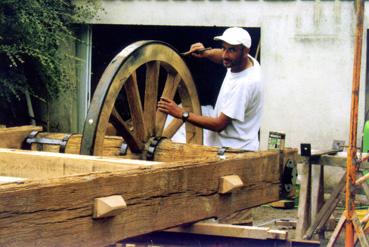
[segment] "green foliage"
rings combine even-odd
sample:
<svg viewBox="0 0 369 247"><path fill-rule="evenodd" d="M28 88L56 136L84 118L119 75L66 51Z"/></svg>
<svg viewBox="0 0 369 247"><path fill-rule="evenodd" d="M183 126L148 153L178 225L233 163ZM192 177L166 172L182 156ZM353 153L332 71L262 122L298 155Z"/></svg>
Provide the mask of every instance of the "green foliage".
<svg viewBox="0 0 369 247"><path fill-rule="evenodd" d="M28 90L31 94L43 97L56 97L61 91L70 89L68 78L68 71L63 63L63 59L73 56L64 52L58 52L58 48L64 44L67 40L75 39L72 27L77 23L82 23L94 16L98 9L97 1L78 1L78 4L71 0L0 0L0 109L7 105L15 100L20 100L24 95L25 90ZM44 92L40 96L40 90Z"/></svg>

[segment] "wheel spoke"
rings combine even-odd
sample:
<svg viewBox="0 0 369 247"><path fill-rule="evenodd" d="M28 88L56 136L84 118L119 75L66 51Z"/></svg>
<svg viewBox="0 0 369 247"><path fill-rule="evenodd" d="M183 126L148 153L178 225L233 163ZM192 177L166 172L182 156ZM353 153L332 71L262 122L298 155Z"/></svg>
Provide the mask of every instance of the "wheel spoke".
<svg viewBox="0 0 369 247"><path fill-rule="evenodd" d="M178 73L174 75L170 73L168 73L167 80L166 80L164 89L162 95L162 97L173 99L177 90L179 84L181 80L181 78Z"/></svg>
<svg viewBox="0 0 369 247"><path fill-rule="evenodd" d="M123 137L123 138L130 148L133 153L138 153L143 148L143 144L134 136L130 130L130 128L125 122L121 116L118 112L114 106L112 113L110 117L110 120L117 131L117 134Z"/></svg>
<svg viewBox="0 0 369 247"><path fill-rule="evenodd" d="M187 123L186 126L186 143L201 143L202 141L202 136L198 135L196 135L198 127L194 126L193 124ZM182 106L186 112L187 111L192 112L193 110L193 106L189 96L189 92L187 90L183 85L179 85L178 88L178 92L182 101Z"/></svg>
<svg viewBox="0 0 369 247"><path fill-rule="evenodd" d="M131 117L134 128L134 132L137 138L140 142L144 142L145 140L145 128L143 120L143 114L141 101L138 86L136 74L137 73L133 72L124 85L129 105Z"/></svg>
<svg viewBox="0 0 369 247"><path fill-rule="evenodd" d="M167 98L169 99L173 99L177 90L179 84L181 80L181 77L177 74L168 73L163 92L161 97ZM168 115L164 113L159 111L156 111L156 113L155 132L156 136L161 136L164 128L165 123L167 116Z"/></svg>
<svg viewBox="0 0 369 247"><path fill-rule="evenodd" d="M146 134L145 139L147 139L155 134L155 123L157 103L158 91L158 84L160 68L160 62L154 61L155 62L150 62L146 64L146 77L145 88L144 111L144 122L146 129Z"/></svg>
<svg viewBox="0 0 369 247"><path fill-rule="evenodd" d="M162 137L163 136L168 138L172 138L174 135L180 128L183 124L183 121L180 119L174 118L166 128L164 129Z"/></svg>

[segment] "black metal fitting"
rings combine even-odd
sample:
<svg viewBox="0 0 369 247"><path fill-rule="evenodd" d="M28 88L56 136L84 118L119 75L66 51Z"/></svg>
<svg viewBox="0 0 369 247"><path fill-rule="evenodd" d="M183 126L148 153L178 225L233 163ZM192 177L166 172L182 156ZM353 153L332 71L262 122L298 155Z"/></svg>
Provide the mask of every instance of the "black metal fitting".
<svg viewBox="0 0 369 247"><path fill-rule="evenodd" d="M154 160L154 157L156 149L159 144L162 140L166 138L167 137L154 137L150 139L150 143L147 149L146 148L147 153L146 155L146 159L150 161Z"/></svg>
<svg viewBox="0 0 369 247"><path fill-rule="evenodd" d="M65 150L68 142L70 138L73 134L66 134L63 138L62 140L46 138L37 138L36 136L38 135L39 131L32 131L28 136L24 142L22 147L25 149L30 150L33 143L41 145L37 148L38 151L42 151L41 146L45 144L48 145L59 145L59 152L61 153L65 153Z"/></svg>

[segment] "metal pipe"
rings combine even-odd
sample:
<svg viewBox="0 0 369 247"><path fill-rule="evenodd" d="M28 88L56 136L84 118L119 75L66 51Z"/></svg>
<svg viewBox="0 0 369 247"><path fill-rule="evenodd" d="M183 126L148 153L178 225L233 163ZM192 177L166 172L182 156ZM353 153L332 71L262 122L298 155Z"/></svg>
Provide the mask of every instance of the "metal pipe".
<svg viewBox="0 0 369 247"><path fill-rule="evenodd" d="M28 89L25 90L25 95L27 107L29 116L31 120L30 123L35 126L36 124L35 117L34 113L31 99L30 94Z"/></svg>
<svg viewBox="0 0 369 247"><path fill-rule="evenodd" d="M355 33L354 56L353 74L352 87L351 110L350 119L350 134L348 154L346 165L347 172L346 175L346 199L345 203L346 209L346 222L345 247L354 246L354 228L352 220L355 208L354 201L354 189L356 177L356 165L354 162L356 155L357 147L356 149L357 137L358 111L359 90L360 84L361 56L362 56L362 45L363 27L364 5L364 0L356 0L355 4L356 8L356 28Z"/></svg>

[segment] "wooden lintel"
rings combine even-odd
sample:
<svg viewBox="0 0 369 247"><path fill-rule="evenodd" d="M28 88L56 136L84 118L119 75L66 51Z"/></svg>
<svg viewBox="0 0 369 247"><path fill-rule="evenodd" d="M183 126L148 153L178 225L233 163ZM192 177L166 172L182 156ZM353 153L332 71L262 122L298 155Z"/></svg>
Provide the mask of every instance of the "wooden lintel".
<svg viewBox="0 0 369 247"><path fill-rule="evenodd" d="M26 245L51 246L61 242L66 246L88 245L93 246L105 246L127 238L184 224L198 221L203 219L228 215L246 208L250 208L279 199L280 178L279 169L279 152L258 152L256 153L245 153L245 157L231 160L193 161L189 163L167 163L135 168L128 170L115 170L40 180L29 180L19 183L13 183L0 185L0 226L7 226L0 231L0 246L19 246ZM94 198L104 197L107 195L122 195L127 204L127 208L122 212L114 217L97 220L92 219ZM246 184L233 193L225 195L218 195L219 178L231 173L239 175ZM66 156L60 154L56 157L49 154L45 159L49 159L49 165ZM106 164L116 164L111 161L106 161ZM0 152L0 158L6 154Z"/></svg>
<svg viewBox="0 0 369 247"><path fill-rule="evenodd" d="M232 237L242 238L263 239L274 239L287 240L287 231L275 230L271 229L268 227L244 226L227 224L213 223L200 223L195 223L191 225L187 226L181 226L173 228L168 229L165 231L172 232L178 232L196 234L211 235L215 236Z"/></svg>

